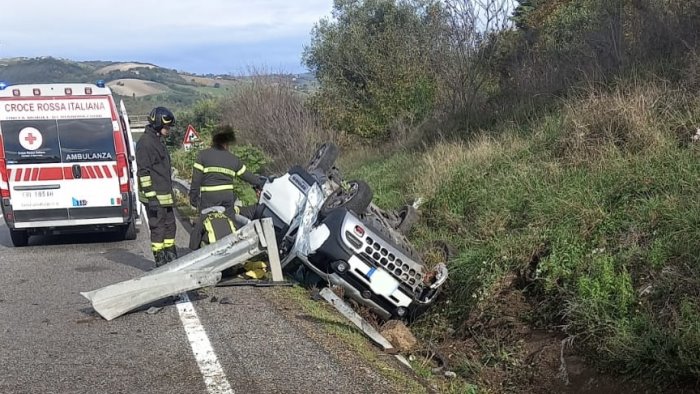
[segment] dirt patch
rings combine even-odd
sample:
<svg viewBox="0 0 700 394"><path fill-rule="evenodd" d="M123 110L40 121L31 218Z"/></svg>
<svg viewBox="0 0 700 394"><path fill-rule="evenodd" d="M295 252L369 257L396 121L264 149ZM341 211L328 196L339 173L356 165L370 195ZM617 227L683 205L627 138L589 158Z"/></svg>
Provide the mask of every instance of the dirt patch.
<svg viewBox="0 0 700 394"><path fill-rule="evenodd" d="M118 79L108 83L108 86L117 94L124 96L134 96L139 97L163 93L168 91L169 89L166 85L159 83L150 81L135 79Z"/></svg>
<svg viewBox="0 0 700 394"><path fill-rule="evenodd" d="M472 313L461 328L453 336L434 346L449 363L448 368L460 374L463 378L476 384L487 392L506 393L534 392L539 393L595 393L636 394L658 392L658 389L641 383L625 381L621 378L602 374L589 364L577 353L570 340L560 332L534 329L526 322L526 317L532 313L533 308L517 285L517 275L509 275L497 287L494 297Z"/></svg>
<svg viewBox="0 0 700 394"><path fill-rule="evenodd" d="M127 63L119 63L107 66L101 68L96 71L97 74L106 74L112 71L127 71L131 69L138 68L148 68L150 69L158 67L151 64L129 62Z"/></svg>

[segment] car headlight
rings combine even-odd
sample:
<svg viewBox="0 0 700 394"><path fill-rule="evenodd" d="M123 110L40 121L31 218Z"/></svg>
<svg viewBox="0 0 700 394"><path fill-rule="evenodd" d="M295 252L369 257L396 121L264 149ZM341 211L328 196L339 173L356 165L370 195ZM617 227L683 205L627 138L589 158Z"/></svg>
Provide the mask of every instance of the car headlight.
<svg viewBox="0 0 700 394"><path fill-rule="evenodd" d="M342 274L347 272L350 267L348 263L347 262L342 260L338 260L331 264L332 269L336 272Z"/></svg>

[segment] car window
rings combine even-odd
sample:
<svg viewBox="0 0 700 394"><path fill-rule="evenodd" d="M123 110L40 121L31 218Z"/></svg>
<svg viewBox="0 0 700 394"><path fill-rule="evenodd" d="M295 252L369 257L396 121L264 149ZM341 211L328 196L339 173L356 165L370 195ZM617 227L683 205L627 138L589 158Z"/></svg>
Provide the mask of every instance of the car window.
<svg viewBox="0 0 700 394"><path fill-rule="evenodd" d="M51 163L57 163L61 161L61 157L58 134L57 124L55 120L9 120L0 122L0 129L2 133L7 163L12 164Z"/></svg>
<svg viewBox="0 0 700 394"><path fill-rule="evenodd" d="M57 120L58 126L62 158L64 163L70 163L92 161L115 161L115 151L112 120L104 118L97 118L94 119Z"/></svg>

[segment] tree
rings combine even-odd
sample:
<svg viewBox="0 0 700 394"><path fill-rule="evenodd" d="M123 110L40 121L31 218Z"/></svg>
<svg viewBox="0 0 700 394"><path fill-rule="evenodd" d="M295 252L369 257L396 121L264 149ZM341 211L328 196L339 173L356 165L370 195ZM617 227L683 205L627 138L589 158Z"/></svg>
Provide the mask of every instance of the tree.
<svg viewBox="0 0 700 394"><path fill-rule="evenodd" d="M485 91L484 86L494 75L492 63L499 50L506 35L500 34L511 27L510 13L513 8L513 0L443 0L444 14L441 19L445 25L439 41L442 47L438 54L435 68L439 73L443 83L447 109L452 113L462 111L471 112L480 99L485 99L489 92Z"/></svg>
<svg viewBox="0 0 700 394"><path fill-rule="evenodd" d="M431 8L438 6L434 1L335 0L331 19L323 19L314 27L311 44L304 50L304 62L316 75L321 84L319 91L312 99L312 103L330 126L343 131L366 137L386 136L390 128L399 121L412 125L426 118L432 111L435 101L437 83L435 74L431 68L431 40L428 22Z"/></svg>

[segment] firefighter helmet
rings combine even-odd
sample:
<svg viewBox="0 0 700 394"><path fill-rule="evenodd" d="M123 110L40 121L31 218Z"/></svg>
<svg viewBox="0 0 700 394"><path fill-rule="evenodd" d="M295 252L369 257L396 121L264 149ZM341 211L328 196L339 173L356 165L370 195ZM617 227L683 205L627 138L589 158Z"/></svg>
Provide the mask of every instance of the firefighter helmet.
<svg viewBox="0 0 700 394"><path fill-rule="evenodd" d="M171 111L164 107L155 107L150 113L148 117L148 122L156 131L160 131L164 127L171 127L175 122L175 116Z"/></svg>

